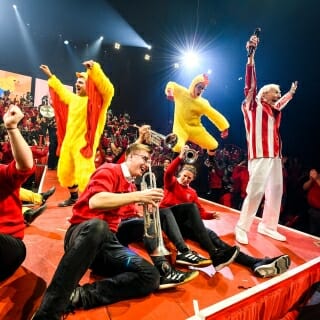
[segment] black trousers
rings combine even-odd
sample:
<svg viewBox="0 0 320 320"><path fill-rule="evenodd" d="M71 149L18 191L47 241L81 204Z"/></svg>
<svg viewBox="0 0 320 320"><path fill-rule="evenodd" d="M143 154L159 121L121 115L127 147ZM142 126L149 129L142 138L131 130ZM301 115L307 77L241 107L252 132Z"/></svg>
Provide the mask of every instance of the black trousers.
<svg viewBox="0 0 320 320"><path fill-rule="evenodd" d="M162 263L168 262L165 256L161 255L154 255L156 249L157 249L159 242L154 229L155 224L153 223L150 224L149 228L145 229L144 222L144 218L129 218L131 219L123 220L120 225L116 234L119 241L122 245L127 246L131 243L136 242L143 242L147 252L151 257L158 270L162 270ZM146 232L148 236L146 236Z"/></svg>
<svg viewBox="0 0 320 320"><path fill-rule="evenodd" d="M219 238L219 236L212 230L205 227L198 208L194 203L185 203L166 208L161 208L160 212L162 227L163 230L179 251L183 252L186 245L184 239L189 239L199 243L201 247L209 253L210 257L214 258L214 250L219 249L226 249L231 248L231 246ZM253 268L253 265L260 260L240 252L234 261L247 267Z"/></svg>
<svg viewBox="0 0 320 320"><path fill-rule="evenodd" d="M6 279L12 275L24 261L26 256L26 248L24 242L20 239L15 238L10 235L0 234L0 282Z"/></svg>
<svg viewBox="0 0 320 320"><path fill-rule="evenodd" d="M39 310L35 319L58 320L65 311L71 294L88 268L91 268L94 273L108 277L90 284L86 284L82 287L85 294L81 296L84 309L88 309L99 306L106 305L122 300L144 296L152 292L159 287L160 276L156 268L150 263L126 247L120 244L115 234L111 232L106 222L99 219L92 219L77 225L72 225L68 230L65 237L65 253L60 262L43 299Z"/></svg>

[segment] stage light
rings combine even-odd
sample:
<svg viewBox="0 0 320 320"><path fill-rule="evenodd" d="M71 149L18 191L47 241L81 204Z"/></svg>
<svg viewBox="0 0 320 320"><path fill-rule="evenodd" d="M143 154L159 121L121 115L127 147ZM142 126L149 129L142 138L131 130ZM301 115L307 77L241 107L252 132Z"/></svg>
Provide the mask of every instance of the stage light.
<svg viewBox="0 0 320 320"><path fill-rule="evenodd" d="M185 53L182 58L184 65L186 65L186 67L192 68L198 65L198 56L195 52L191 51L189 51Z"/></svg>
<svg viewBox="0 0 320 320"><path fill-rule="evenodd" d="M151 57L149 54L145 54L144 59L148 61L152 58Z"/></svg>
<svg viewBox="0 0 320 320"><path fill-rule="evenodd" d="M152 46L151 45L147 45L147 49L150 50L152 49Z"/></svg>
<svg viewBox="0 0 320 320"><path fill-rule="evenodd" d="M118 50L119 50L121 46L120 43L116 42L115 41L114 48Z"/></svg>
<svg viewBox="0 0 320 320"><path fill-rule="evenodd" d="M66 39L64 42L65 45L68 45L69 43L68 39L67 41Z"/></svg>
<svg viewBox="0 0 320 320"><path fill-rule="evenodd" d="M207 74L211 74L212 72L212 70L210 69L208 69Z"/></svg>
<svg viewBox="0 0 320 320"><path fill-rule="evenodd" d="M17 6L14 4L12 7L16 10L17 10Z"/></svg>
<svg viewBox="0 0 320 320"><path fill-rule="evenodd" d="M179 63L174 63L174 65L173 65L175 69L178 69L179 67Z"/></svg>
<svg viewBox="0 0 320 320"><path fill-rule="evenodd" d="M99 39L101 41L105 38L102 36L100 36Z"/></svg>

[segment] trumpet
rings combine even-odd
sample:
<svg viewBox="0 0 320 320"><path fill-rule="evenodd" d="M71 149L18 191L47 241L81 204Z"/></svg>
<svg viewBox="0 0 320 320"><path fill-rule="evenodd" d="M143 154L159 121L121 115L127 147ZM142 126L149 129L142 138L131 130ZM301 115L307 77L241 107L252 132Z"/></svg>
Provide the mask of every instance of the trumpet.
<svg viewBox="0 0 320 320"><path fill-rule="evenodd" d="M165 256L170 255L170 252L165 248L163 239L162 235L162 231L160 218L159 205L155 206L146 204L148 203L143 203L144 232L144 236L148 238L154 238L156 242L156 246L154 250L149 256ZM156 178L154 174L151 170L151 162L148 162L149 169L142 177L141 186L141 190L151 189L152 188L156 188ZM150 185L148 186L146 179L149 177ZM149 233L152 232L152 234Z"/></svg>
<svg viewBox="0 0 320 320"><path fill-rule="evenodd" d="M197 151L193 149L188 149L184 154L184 159L183 159L185 163L190 164L192 164L196 162L198 158L198 151Z"/></svg>
<svg viewBox="0 0 320 320"><path fill-rule="evenodd" d="M152 144L157 146L161 146L162 142L163 142L166 147L170 149L172 149L177 143L178 139L177 135L173 133L169 134L166 136L159 133L153 130L149 129L150 137L149 141L148 142ZM138 125L134 124L133 126L139 129L140 128Z"/></svg>

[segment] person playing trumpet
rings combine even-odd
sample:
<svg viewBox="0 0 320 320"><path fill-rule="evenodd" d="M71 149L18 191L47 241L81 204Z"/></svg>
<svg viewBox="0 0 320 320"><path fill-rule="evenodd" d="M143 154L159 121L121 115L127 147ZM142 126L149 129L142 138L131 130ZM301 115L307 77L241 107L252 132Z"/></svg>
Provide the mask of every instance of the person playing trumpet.
<svg viewBox="0 0 320 320"><path fill-rule="evenodd" d="M143 175L147 170L151 152L150 147L139 143L134 143L127 148L124 162L120 164L104 163L93 173L87 186L72 209L73 214L70 220L71 225L66 232L64 243L65 253L60 262L44 296L40 307L33 317L32 320L53 319L58 319L64 314L75 309L88 309L104 305L108 305L126 299L145 296L158 289L173 287L191 280L198 275L198 271L190 271L184 272L174 269L163 256L152 257L154 265L120 243L120 239L129 243L138 236L142 239L144 228L136 229L135 222L142 219L128 219L137 216L136 203L143 203L157 206L163 195L163 190L156 188L137 191L133 182L135 177ZM84 274L89 269L104 278L95 282L79 286L78 284ZM137 233L141 229L141 234Z"/></svg>

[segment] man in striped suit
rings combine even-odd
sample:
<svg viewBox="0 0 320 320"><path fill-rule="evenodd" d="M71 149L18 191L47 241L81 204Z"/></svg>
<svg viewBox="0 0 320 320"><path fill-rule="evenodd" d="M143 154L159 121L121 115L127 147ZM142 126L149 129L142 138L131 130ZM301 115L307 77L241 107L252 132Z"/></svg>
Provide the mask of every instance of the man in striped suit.
<svg viewBox="0 0 320 320"><path fill-rule="evenodd" d="M242 110L244 117L248 150L248 160L249 180L247 188L247 195L243 203L240 216L235 229L236 240L240 243L244 244L248 244L248 239L247 232L249 231L259 206L264 195L265 199L262 220L258 226L258 232L277 240L282 241L286 241L286 237L277 231L283 187L282 182L281 141L279 130L282 110L292 98L297 88L297 82L292 83L290 90L281 97L281 93L279 85L273 84L264 85L257 94L257 85L254 58L255 53L259 40L256 35L252 35L246 46L248 51L248 59L246 67L245 88L245 99L242 105Z"/></svg>

